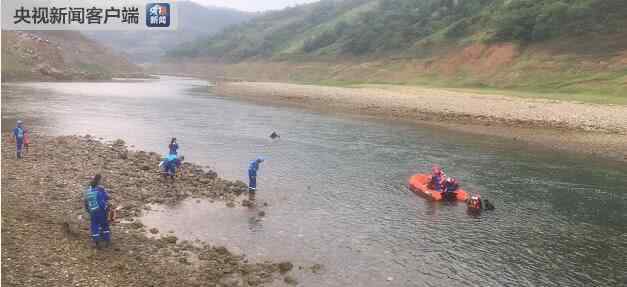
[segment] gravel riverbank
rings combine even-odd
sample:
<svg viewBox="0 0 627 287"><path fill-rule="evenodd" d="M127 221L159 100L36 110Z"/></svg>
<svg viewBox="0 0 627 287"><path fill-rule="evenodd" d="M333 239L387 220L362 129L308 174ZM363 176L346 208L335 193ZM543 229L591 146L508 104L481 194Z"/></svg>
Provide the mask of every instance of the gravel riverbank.
<svg viewBox="0 0 627 287"><path fill-rule="evenodd" d="M606 105L511 97L499 95L488 95L440 89L386 85L371 85L349 88L264 82L219 82L214 89L215 94L241 98L257 102L298 106L326 112L341 112L395 119L420 121L470 133L507 137L555 148L593 154L621 161L627 161L627 106L615 105Z"/></svg>
<svg viewBox="0 0 627 287"><path fill-rule="evenodd" d="M161 235L149 239L142 223L134 220L151 203L175 204L186 198L204 198L228 203L237 201L240 193L247 188L243 182L233 182L220 179L215 173L185 162L175 183L169 183L162 180L157 170L160 155L141 151L129 151L122 140L107 144L89 137L32 135L32 146L23 160L15 160L15 148L7 133L2 135L2 286L259 286L275 281L294 282L288 273L292 266L289 262L277 263L269 262L251 263L243 256L232 254L223 247L211 246L205 243L181 241L167 231L150 230ZM91 246L88 228L87 215L83 210L83 191L90 177L96 173L103 174L103 183L112 198L112 202L119 207L118 218L120 222L112 225L113 244L109 249L97 250Z"/></svg>

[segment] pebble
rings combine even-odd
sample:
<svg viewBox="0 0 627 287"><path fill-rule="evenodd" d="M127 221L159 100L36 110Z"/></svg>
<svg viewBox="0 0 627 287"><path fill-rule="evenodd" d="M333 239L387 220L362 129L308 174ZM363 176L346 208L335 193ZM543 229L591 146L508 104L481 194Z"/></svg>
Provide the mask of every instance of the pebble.
<svg viewBox="0 0 627 287"><path fill-rule="evenodd" d="M3 178L3 187L15 192L3 194L2 226L3 230L3 254L16 253L10 247L23 238L42 237L40 241L23 240L23 255L19 258L6 257L2 259L12 264L3 265L3 271L16 286L37 286L30 275L21 273L22 266L62 266L63 272L35 273L53 286L67 281L65 276L71 274L73 282L90 282L95 286L111 283L110 277L121 286L167 286L174 282L182 286L196 286L200 277L204 280L203 285L217 286L224 273L241 275L237 270L248 270L247 276L255 278L254 283L266 284L278 270L275 264L269 262L249 264L223 247L212 248L204 243L197 247L180 243L171 229L163 240L146 238L143 223L132 219L141 214L145 206L152 203L175 204L189 197L215 199L219 196L233 200L239 191L246 189L246 184L219 179L220 184L230 188L218 190L208 186L197 188L198 178L207 177L206 173L184 173L195 168L191 163L182 167L183 175L177 178L174 185L164 183L157 172L139 172L147 166L153 171L160 156L153 153L128 151L128 159L120 159L119 154L127 150L121 141L110 147L94 140L86 141L82 138L73 136L56 137L38 136L33 135L31 139L40 144L32 146L31 155L44 154L46 159L38 162L27 160L16 164L11 148L6 141L2 142L2 161L19 167L8 176ZM61 224L74 211L83 212L81 189L96 171L104 175L103 185L112 195L113 201L118 207L118 219L125 223L112 225L114 242L112 248L97 250L90 244L88 225L78 229L78 236L71 240L62 237L63 233L57 231L38 234L39 230L47 230L53 224ZM47 206L37 210L38 217L24 218L18 215L29 213L32 203L38 202L42 190L54 193L47 197ZM194 256L189 253L208 259L186 266ZM172 186L185 192L174 197ZM92 275L90 270L101 270L104 275ZM112 264L103 264L97 259L102 257ZM9 251L5 250L4 242L15 242L8 245ZM149 232L155 234L159 231L152 227ZM134 272L152 276L137 276ZM132 272L119 272L132 269L136 271ZM33 188L26 184L33 182Z"/></svg>

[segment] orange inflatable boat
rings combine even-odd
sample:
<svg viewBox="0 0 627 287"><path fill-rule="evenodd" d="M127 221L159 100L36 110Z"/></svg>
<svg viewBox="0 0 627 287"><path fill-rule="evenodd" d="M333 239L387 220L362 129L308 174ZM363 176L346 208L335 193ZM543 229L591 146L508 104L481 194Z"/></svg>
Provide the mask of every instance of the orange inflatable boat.
<svg viewBox="0 0 627 287"><path fill-rule="evenodd" d="M416 174L409 179L409 188L415 193L436 201L441 201L446 199L442 197L444 193L436 191L427 187L431 179L431 174ZM468 193L460 188L454 193L456 197L449 199L452 200L465 201L468 197Z"/></svg>

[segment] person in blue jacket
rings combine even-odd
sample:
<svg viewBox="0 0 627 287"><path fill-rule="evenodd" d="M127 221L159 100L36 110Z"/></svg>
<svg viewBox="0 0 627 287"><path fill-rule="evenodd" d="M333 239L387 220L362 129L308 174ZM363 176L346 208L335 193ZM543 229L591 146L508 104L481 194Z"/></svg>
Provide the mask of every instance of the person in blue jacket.
<svg viewBox="0 0 627 287"><path fill-rule="evenodd" d="M173 154L168 154L168 156L163 160L162 165L163 172L164 176L174 179L174 178L176 174L176 169L180 167L184 158L183 156L179 157Z"/></svg>
<svg viewBox="0 0 627 287"><path fill-rule="evenodd" d="M97 248L100 248L100 242L104 240L105 246L109 246L111 239L109 225L107 216L109 205L108 207L109 196L105 190L100 184L101 178L101 174L96 174L90 183L85 193L85 210L89 213L91 222L90 226L91 236Z"/></svg>
<svg viewBox="0 0 627 287"><path fill-rule="evenodd" d="M258 157L258 158L250 162L248 170L249 180L249 198L251 201L255 199L254 198L256 190L256 182L257 172L260 167L260 164L265 160L261 157Z"/></svg>
<svg viewBox="0 0 627 287"><path fill-rule="evenodd" d="M22 126L22 121L18 120L15 128L13 128L12 132L12 136L15 140L16 144L16 155L18 159L22 159L22 150L24 143L25 130Z"/></svg>
<svg viewBox="0 0 627 287"><path fill-rule="evenodd" d="M174 136L171 140L171 142L168 147L169 147L169 154L179 155L178 154L178 152L179 146L175 137Z"/></svg>
<svg viewBox="0 0 627 287"><path fill-rule="evenodd" d="M454 178L450 177L446 179L444 183L444 192L456 192L459 188L459 184L457 180Z"/></svg>
<svg viewBox="0 0 627 287"><path fill-rule="evenodd" d="M446 177L442 168L436 165L435 164L432 168L431 182L430 180L429 185L429 187L438 192L442 191L443 189L444 182Z"/></svg>
<svg viewBox="0 0 627 287"><path fill-rule="evenodd" d="M457 180L455 178L449 177L444 181L443 188L443 195L445 199L455 199L456 196L455 193L459 188L459 184Z"/></svg>

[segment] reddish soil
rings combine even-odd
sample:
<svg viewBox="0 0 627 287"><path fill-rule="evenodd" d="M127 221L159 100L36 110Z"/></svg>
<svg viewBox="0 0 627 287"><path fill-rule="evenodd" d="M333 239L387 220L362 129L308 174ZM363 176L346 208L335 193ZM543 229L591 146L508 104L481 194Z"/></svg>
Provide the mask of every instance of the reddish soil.
<svg viewBox="0 0 627 287"><path fill-rule="evenodd" d="M519 54L518 48L514 44L508 43L493 45L475 44L465 47L462 51L457 50L435 60L434 68L436 72L440 72L448 76L452 76L461 72L468 71L474 74L487 75L492 74L512 63Z"/></svg>

